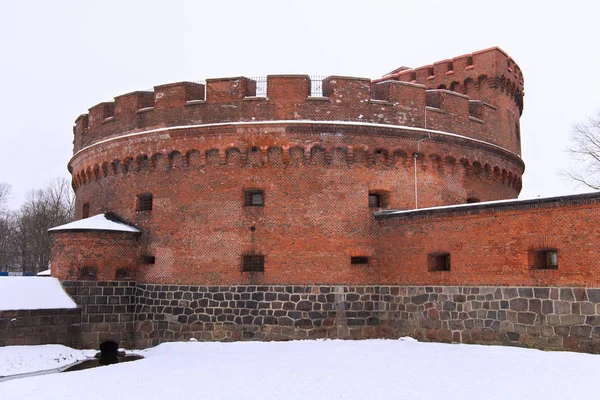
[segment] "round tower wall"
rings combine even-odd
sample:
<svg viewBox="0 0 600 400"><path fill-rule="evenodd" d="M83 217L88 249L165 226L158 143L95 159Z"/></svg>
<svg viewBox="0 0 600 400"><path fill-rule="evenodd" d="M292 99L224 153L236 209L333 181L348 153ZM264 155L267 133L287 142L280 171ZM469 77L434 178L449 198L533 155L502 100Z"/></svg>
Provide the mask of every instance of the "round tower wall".
<svg viewBox="0 0 600 400"><path fill-rule="evenodd" d="M80 219L84 203L89 205L90 215L111 210L143 230L139 240L140 254L155 256L155 264L139 264L136 273L139 282L161 282L230 284L239 283L375 283L378 278L376 233L368 197L370 192L380 195L383 209L415 209L414 155L418 140L428 136L422 131L382 126L283 122L275 124L254 123L162 130L119 138L95 145L79 153L71 160L76 190L76 217ZM417 194L419 208L464 203L469 199L482 201L517 197L523 164L514 154L491 145L459 137L433 132L431 138L421 142L417 160ZM241 257L246 254L265 255L265 273L242 272ZM264 190L264 206L244 206L244 189ZM136 211L138 196L144 193L153 194L153 211ZM351 257L369 256L369 265L351 265Z"/></svg>

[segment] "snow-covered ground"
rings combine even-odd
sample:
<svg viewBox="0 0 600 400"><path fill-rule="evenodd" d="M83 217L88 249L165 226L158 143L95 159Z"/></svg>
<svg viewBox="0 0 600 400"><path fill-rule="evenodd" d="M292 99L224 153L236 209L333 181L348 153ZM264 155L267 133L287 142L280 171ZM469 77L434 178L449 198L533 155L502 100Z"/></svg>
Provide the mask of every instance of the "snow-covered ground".
<svg viewBox="0 0 600 400"><path fill-rule="evenodd" d="M43 345L39 346L12 346L0 347L0 378L8 376L54 369L64 366L69 365L81 360L92 357L98 352L94 350L77 350L61 345Z"/></svg>
<svg viewBox="0 0 600 400"><path fill-rule="evenodd" d="M32 377L0 383L0 400L42 399L47 400L129 399L133 398L154 399L303 399L448 399L461 398L492 399L523 398L530 400L597 398L597 389L595 384L600 366L600 356L565 352L548 352L506 347L420 343L410 339L395 340L259 342L215 343L167 343L142 352L146 358L142 360L81 371Z"/></svg>
<svg viewBox="0 0 600 400"><path fill-rule="evenodd" d="M19 310L42 309L65 308L76 308L77 306L64 290L59 282L56 278L48 277L0 277L0 310Z"/></svg>

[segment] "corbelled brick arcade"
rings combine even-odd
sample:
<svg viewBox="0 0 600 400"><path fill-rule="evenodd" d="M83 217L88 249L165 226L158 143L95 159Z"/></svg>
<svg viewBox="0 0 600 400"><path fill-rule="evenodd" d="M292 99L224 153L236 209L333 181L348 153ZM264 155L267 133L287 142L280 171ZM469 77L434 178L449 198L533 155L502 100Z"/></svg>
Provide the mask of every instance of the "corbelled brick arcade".
<svg viewBox="0 0 600 400"><path fill-rule="evenodd" d="M517 344L542 348L600 352L600 284L598 244L600 196L595 194L518 202L524 165L521 159L519 119L523 109L523 76L518 66L502 49L492 48L414 69L401 68L377 80L335 76L316 82L304 75L275 75L266 78L266 97L257 96L257 81L243 77L206 80L205 84L185 82L158 86L151 92L133 92L95 106L75 121L74 154L68 165L76 191L76 222L53 229L52 271L81 307L79 345L90 346L115 338L125 345L143 347L171 340L282 340L300 338L358 338L411 336L425 340L473 343ZM322 96L314 96L314 83L322 85Z"/></svg>

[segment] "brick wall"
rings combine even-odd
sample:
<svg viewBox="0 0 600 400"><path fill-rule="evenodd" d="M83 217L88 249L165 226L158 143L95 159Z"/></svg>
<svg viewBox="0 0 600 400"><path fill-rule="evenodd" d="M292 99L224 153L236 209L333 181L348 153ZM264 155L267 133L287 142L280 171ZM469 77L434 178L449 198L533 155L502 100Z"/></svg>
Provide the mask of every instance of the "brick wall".
<svg viewBox="0 0 600 400"><path fill-rule="evenodd" d="M414 211L404 214L379 216L379 257L381 281L387 284L418 285L488 285L511 286L569 286L600 287L600 253L597 245L600 241L600 194L593 193L588 195L579 195L555 198L441 209ZM557 250L558 264L557 269L545 268L533 264L533 252L546 249ZM450 253L450 269L446 271L430 271L430 255L438 253Z"/></svg>

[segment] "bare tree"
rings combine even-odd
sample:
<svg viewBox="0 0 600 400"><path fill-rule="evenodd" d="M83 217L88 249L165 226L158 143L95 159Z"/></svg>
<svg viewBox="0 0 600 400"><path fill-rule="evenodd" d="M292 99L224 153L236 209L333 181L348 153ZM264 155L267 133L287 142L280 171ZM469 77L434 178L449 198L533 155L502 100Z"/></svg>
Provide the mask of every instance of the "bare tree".
<svg viewBox="0 0 600 400"><path fill-rule="evenodd" d="M7 209L7 203L11 193L11 186L6 183L0 183L0 272L7 272L18 263L18 253L15 240L16 226L15 214Z"/></svg>
<svg viewBox="0 0 600 400"><path fill-rule="evenodd" d="M595 190L600 190L600 110L595 117L588 118L585 122L574 124L572 128L572 145L568 150L579 163L577 167L565 172L568 177Z"/></svg>
<svg viewBox="0 0 600 400"><path fill-rule="evenodd" d="M11 192L11 187L10 185L6 183L0 182L0 213L5 212L6 210L6 205Z"/></svg>
<svg viewBox="0 0 600 400"><path fill-rule="evenodd" d="M23 272L36 273L47 268L50 259L51 241L47 229L72 221L73 217L73 196L69 182L65 179L54 179L45 189L31 191L28 195L27 199L19 211L17 218L17 238Z"/></svg>

